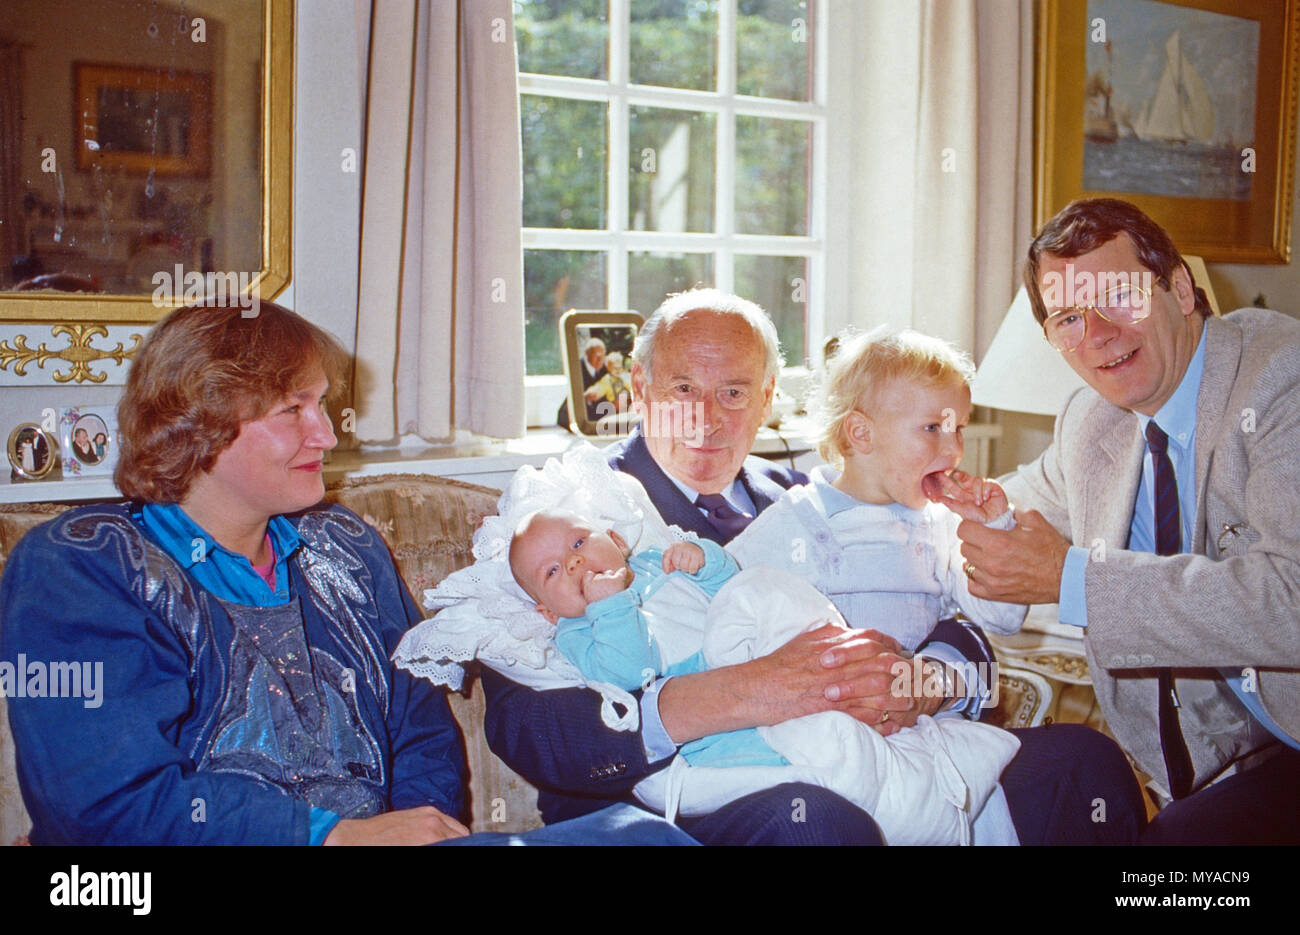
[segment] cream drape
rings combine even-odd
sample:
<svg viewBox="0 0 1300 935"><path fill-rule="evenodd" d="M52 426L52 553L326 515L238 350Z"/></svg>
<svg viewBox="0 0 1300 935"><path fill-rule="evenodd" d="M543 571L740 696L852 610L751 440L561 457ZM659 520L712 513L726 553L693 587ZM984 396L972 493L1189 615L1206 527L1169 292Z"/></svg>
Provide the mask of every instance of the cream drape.
<svg viewBox="0 0 1300 935"><path fill-rule="evenodd" d="M524 432L524 329L521 242L521 155L511 0L388 0L371 5L358 315L356 392L357 434L362 441L386 441L411 432L427 439L448 438L458 429L496 437L516 437Z"/></svg>
<svg viewBox="0 0 1300 935"><path fill-rule="evenodd" d="M987 348L1013 296L1020 255L1028 242L1031 221L1032 59L1032 8L1029 0L924 0L918 3L860 4L845 27L854 29L853 56L829 62L829 80L848 83L858 91L848 117L855 131L831 149L829 190L850 200L852 224L828 231L828 265L850 264L842 292L830 295L827 331L885 323L942 336L979 355Z"/></svg>

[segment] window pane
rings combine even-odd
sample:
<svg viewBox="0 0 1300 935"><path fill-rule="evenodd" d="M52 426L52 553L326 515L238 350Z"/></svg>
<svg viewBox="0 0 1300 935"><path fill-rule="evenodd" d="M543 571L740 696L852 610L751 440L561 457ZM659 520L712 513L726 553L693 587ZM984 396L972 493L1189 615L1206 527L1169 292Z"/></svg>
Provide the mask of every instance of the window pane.
<svg viewBox="0 0 1300 935"><path fill-rule="evenodd" d="M606 103L524 94L520 96L524 197L523 226L530 227L601 229L606 227L606 177L607 107Z"/></svg>
<svg viewBox="0 0 1300 935"><path fill-rule="evenodd" d="M598 310L607 309L607 266L605 253L592 251L524 250L524 276L526 312L526 354L528 374L558 374L563 372L558 331L559 318L569 309Z"/></svg>
<svg viewBox="0 0 1300 935"><path fill-rule="evenodd" d="M628 225L630 229L675 232L712 232L715 185L716 118L713 114L657 108L633 106L629 108L629 126Z"/></svg>
<svg viewBox="0 0 1300 935"><path fill-rule="evenodd" d="M629 309L648 317L664 300L668 294L684 291L697 286L713 285L713 254L682 253L634 252L629 255L629 282L628 295Z"/></svg>
<svg viewBox="0 0 1300 935"><path fill-rule="evenodd" d="M811 99L811 77L812 21L808 0L740 0L738 7L737 32L737 88L738 94L806 101Z"/></svg>
<svg viewBox="0 0 1300 935"><path fill-rule="evenodd" d="M519 71L597 79L607 78L608 17L606 0L514 0L514 23Z"/></svg>
<svg viewBox="0 0 1300 935"><path fill-rule="evenodd" d="M749 234L805 236L808 231L807 208L808 171L811 143L811 123L803 121L737 115L736 120L736 159L735 204L736 232Z"/></svg>
<svg viewBox="0 0 1300 935"><path fill-rule="evenodd" d="M717 0L630 0L630 79L632 83L701 90L716 89Z"/></svg>
<svg viewBox="0 0 1300 935"><path fill-rule="evenodd" d="M787 365L796 366L803 364L805 357L805 316L808 303L809 262L807 258L751 255L736 255L734 277L737 294L755 301L767 311L776 325Z"/></svg>

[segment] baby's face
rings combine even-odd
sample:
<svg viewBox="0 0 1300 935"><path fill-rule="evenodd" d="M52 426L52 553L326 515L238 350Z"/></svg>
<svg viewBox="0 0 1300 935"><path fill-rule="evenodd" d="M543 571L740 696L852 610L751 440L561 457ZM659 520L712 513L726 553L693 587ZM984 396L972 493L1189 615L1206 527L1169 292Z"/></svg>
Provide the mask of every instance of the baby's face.
<svg viewBox="0 0 1300 935"><path fill-rule="evenodd" d="M584 594L590 580L603 572L628 569L626 544L616 532L596 532L589 524L574 514L556 511L542 511L529 516L516 531L510 550L511 569L517 582L537 603L537 608L552 624L562 617L581 617L590 602Z"/></svg>
<svg viewBox="0 0 1300 935"><path fill-rule="evenodd" d="M872 411L871 454L877 468L874 473L881 497L920 510L927 502L927 483L934 485L933 474L950 472L960 461L964 450L962 432L970 417L971 401L969 388L965 384L931 385L895 379L877 393Z"/></svg>
<svg viewBox="0 0 1300 935"><path fill-rule="evenodd" d="M608 372L616 376L621 375L624 369L621 358L613 357L609 357L605 359Z"/></svg>

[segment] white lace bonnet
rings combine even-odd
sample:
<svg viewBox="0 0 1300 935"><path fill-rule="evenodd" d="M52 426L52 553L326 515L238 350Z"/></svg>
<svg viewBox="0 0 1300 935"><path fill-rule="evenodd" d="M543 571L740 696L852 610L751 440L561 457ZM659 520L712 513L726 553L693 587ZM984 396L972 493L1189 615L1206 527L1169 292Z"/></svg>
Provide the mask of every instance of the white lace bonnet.
<svg viewBox="0 0 1300 935"><path fill-rule="evenodd" d="M541 470L525 465L519 469L498 502L498 515L487 517L473 536L474 564L451 574L424 595L424 607L435 615L412 628L403 638L392 658L400 668L459 691L465 675L460 664L474 658L514 681L539 690L586 685L602 693L604 722L615 729L635 729L638 721L635 700L626 692L604 683L589 683L554 646L554 627L534 608L534 601L516 584L507 561L509 542L520 520L528 513L543 508L569 510L603 527L615 529L634 550L665 546L681 538L663 522L637 479L612 469L595 447L583 442L567 451L561 459L549 458ZM610 702L621 704L628 712L619 716Z"/></svg>

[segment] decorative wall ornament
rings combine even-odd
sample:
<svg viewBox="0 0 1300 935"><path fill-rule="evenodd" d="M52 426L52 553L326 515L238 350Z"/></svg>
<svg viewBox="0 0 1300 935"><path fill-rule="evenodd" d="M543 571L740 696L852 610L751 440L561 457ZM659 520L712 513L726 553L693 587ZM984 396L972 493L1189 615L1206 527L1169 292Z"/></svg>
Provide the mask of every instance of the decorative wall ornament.
<svg viewBox="0 0 1300 935"><path fill-rule="evenodd" d="M105 383L111 375L103 364L92 370L97 361L111 361L119 365L131 359L142 343L143 335L137 330L123 336L132 343L128 347L119 339L114 347L96 347L92 342L97 338L110 339L108 328L101 324L61 323L50 326L51 338L66 337L67 346L51 348L43 341L36 347L29 346L29 334L21 332L0 338L0 370L19 378L29 378L29 365L34 364L43 371L48 360L72 364L70 369L51 368L45 373L55 384L76 383ZM39 373L32 372L33 379L0 381L9 385L25 385L32 382L46 382ZM123 382L117 378L113 384Z"/></svg>

